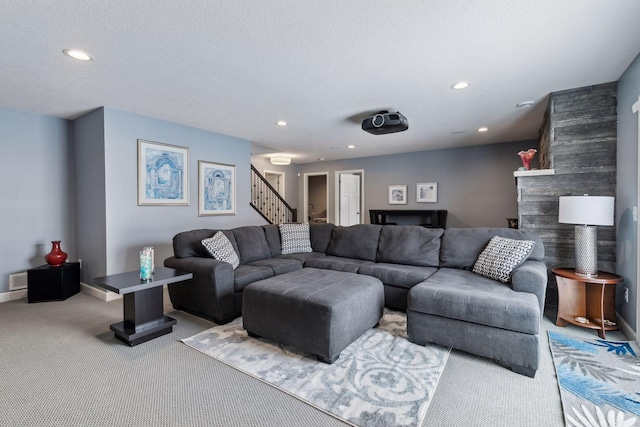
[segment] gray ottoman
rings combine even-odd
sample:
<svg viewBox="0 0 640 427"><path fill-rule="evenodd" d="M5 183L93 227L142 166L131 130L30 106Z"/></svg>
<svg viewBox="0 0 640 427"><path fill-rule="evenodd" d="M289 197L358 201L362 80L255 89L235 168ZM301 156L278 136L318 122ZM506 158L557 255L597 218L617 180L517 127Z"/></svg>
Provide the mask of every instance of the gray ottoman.
<svg viewBox="0 0 640 427"><path fill-rule="evenodd" d="M244 288L242 309L243 325L250 336L265 337L315 355L323 362L332 363L339 357L340 352L364 333L378 323L383 314L384 298L383 285L381 281L373 277L344 272L311 268L304 268L299 270L255 282Z"/></svg>

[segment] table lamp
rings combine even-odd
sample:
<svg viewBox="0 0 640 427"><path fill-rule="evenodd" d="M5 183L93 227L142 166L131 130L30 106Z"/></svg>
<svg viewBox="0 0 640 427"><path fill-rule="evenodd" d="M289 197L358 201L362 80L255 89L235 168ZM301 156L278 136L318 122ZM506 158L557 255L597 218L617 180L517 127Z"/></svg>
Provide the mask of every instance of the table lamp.
<svg viewBox="0 0 640 427"><path fill-rule="evenodd" d="M597 225L610 226L614 225L614 197L596 196L564 196L559 198L559 223L575 224L575 274L592 277L597 276L598 271L597 260Z"/></svg>

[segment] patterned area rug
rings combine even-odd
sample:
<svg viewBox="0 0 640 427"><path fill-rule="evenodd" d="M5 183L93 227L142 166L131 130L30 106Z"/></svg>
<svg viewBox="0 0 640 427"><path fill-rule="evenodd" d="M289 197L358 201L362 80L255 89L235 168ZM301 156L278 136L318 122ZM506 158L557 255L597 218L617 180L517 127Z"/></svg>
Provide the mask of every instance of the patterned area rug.
<svg viewBox="0 0 640 427"><path fill-rule="evenodd" d="M640 415L640 361L637 348L629 342L606 341L598 338L588 339L575 338L561 333L549 331L549 341L558 379L566 425L572 427L619 427L640 426L638 419Z"/></svg>
<svg viewBox="0 0 640 427"><path fill-rule="evenodd" d="M227 325L217 326L184 340L184 343L239 370L265 382L327 413L356 426L419 426L422 422L451 349L439 346L419 346L406 340L406 315L386 310L379 326L367 332L342 352L338 360L330 365L317 361L314 357L268 340L250 338L242 327L242 322L240 318Z"/></svg>

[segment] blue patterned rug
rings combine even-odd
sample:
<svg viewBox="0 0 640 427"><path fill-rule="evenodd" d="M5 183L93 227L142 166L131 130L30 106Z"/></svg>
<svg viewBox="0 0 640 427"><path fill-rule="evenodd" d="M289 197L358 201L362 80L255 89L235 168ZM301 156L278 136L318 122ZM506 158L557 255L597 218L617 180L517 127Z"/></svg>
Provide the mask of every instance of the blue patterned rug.
<svg viewBox="0 0 640 427"><path fill-rule="evenodd" d="M640 362L638 350L631 342L606 341L598 338L586 339L571 337L562 333L549 331L549 341L558 379L566 425L572 427L622 427L639 426L638 419L640 415Z"/></svg>
<svg viewBox="0 0 640 427"><path fill-rule="evenodd" d="M419 426L422 422L451 349L438 346L419 346L406 340L406 315L386 310L379 326L367 332L342 352L338 360L330 365L317 361L314 357L268 340L249 338L242 326L240 318L227 325L217 326L184 340L185 344L289 394L313 406L350 424L363 427L376 426Z"/></svg>

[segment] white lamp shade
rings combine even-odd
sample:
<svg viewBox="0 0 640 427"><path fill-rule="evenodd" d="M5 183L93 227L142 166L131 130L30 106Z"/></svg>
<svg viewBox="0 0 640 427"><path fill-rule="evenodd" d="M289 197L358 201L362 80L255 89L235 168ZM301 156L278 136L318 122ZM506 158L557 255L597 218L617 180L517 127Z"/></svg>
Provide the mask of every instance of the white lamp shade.
<svg viewBox="0 0 640 427"><path fill-rule="evenodd" d="M291 163L291 159L290 157L282 156L275 156L270 158L270 160L271 164L276 165L290 165Z"/></svg>
<svg viewBox="0 0 640 427"><path fill-rule="evenodd" d="M598 196L564 196L559 198L559 223L587 225L595 225L610 226L614 225L614 197Z"/></svg>

